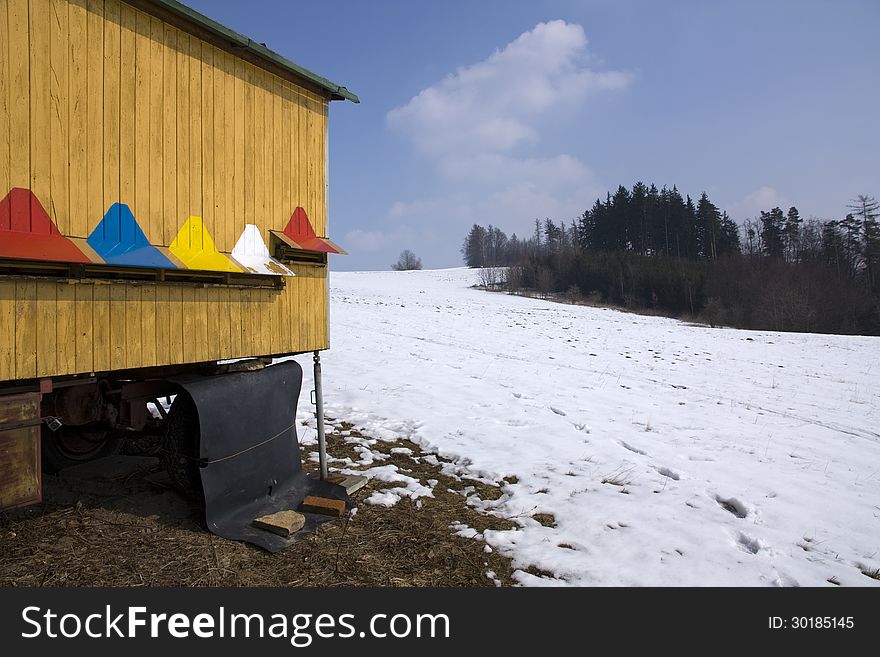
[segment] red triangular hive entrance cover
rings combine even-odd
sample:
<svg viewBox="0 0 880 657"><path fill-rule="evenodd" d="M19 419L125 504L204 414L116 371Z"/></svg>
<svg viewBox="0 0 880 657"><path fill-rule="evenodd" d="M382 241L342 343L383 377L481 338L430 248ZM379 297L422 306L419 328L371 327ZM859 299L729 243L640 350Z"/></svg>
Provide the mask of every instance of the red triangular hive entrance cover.
<svg viewBox="0 0 880 657"><path fill-rule="evenodd" d="M327 238L317 237L313 227L303 207L297 207L291 217L283 232L286 236L300 248L305 250L332 253L345 254L346 252Z"/></svg>
<svg viewBox="0 0 880 657"><path fill-rule="evenodd" d="M92 263L90 259L71 241L61 234L36 196L29 190L21 188L13 188L0 202L0 258L9 258L61 262Z"/></svg>

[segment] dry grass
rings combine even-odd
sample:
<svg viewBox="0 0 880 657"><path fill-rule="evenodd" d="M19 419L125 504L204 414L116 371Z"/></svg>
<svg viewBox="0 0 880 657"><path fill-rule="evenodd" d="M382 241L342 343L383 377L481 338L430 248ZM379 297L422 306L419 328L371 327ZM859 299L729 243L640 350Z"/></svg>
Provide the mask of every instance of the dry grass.
<svg viewBox="0 0 880 657"><path fill-rule="evenodd" d="M631 475L634 468L625 468L621 466L621 467L605 476L601 479L601 483L616 486L624 489L632 483Z"/></svg>
<svg viewBox="0 0 880 657"><path fill-rule="evenodd" d="M396 443L379 442L371 449L389 454L383 464L391 463L423 483L435 478L434 498L421 498L421 508L407 498L390 508L362 503L375 490L391 486L383 482L370 483L352 497L358 513L326 523L310 537L273 556L248 544L224 540L206 532L199 508L174 491L146 481L147 471L116 479L75 479L61 475L44 477L44 504L0 514L0 586L495 586L485 573L493 570L501 584L511 584L511 562L494 551L486 554L483 541L452 536L450 524L460 522L478 530L515 528L511 521L479 513L465 503L468 495L493 500L502 494L500 488L482 482L460 481L441 473L441 468L416 458L424 455L416 444L403 440ZM343 436L330 434L327 439L331 456L360 458ZM389 453L392 447L410 447L412 455ZM314 467L303 453L307 468Z"/></svg>
<svg viewBox="0 0 880 657"><path fill-rule="evenodd" d="M880 568L876 569L866 569L861 571L864 575L868 577L876 580L880 580Z"/></svg>
<svg viewBox="0 0 880 657"><path fill-rule="evenodd" d="M546 513L537 513L530 516L534 519L539 522L542 526L551 528L556 527L556 520L554 515Z"/></svg>

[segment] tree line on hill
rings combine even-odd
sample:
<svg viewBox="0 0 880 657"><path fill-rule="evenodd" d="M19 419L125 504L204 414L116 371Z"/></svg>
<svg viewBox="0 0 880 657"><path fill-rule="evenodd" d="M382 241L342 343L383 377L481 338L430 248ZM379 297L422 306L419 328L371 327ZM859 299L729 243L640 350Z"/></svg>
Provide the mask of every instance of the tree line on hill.
<svg viewBox="0 0 880 657"><path fill-rule="evenodd" d="M789 331L880 335L880 204L869 196L859 196L849 206L843 220L803 219L796 207L769 209L739 225L702 193L696 202L673 187L660 189L638 182L630 189L620 186L573 221L536 220L533 234L527 237L507 236L499 227L473 225L461 248L466 265L483 268L483 284L517 293L562 297L573 302L601 303L742 328Z"/></svg>

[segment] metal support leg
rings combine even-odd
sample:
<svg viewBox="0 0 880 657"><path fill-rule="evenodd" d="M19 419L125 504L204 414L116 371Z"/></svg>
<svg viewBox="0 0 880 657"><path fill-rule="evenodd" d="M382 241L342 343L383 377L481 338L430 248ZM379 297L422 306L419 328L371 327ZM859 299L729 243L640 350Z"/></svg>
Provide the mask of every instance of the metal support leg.
<svg viewBox="0 0 880 657"><path fill-rule="evenodd" d="M321 480L326 480L328 476L327 460L326 455L326 442L324 422L324 416L322 386L322 378L320 356L320 351L315 351L313 356L314 368L315 399L319 452L320 474Z"/></svg>

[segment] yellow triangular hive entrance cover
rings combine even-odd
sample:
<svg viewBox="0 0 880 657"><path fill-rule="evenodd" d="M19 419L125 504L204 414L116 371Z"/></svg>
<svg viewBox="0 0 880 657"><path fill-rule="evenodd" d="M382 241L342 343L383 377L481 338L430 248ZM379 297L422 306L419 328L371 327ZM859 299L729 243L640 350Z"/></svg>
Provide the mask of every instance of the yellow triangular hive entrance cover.
<svg viewBox="0 0 880 657"><path fill-rule="evenodd" d="M241 272L242 270L225 255L218 251L212 238L205 228L201 217L195 216L190 216L178 233L169 248L170 252L181 261L188 269L212 271Z"/></svg>

